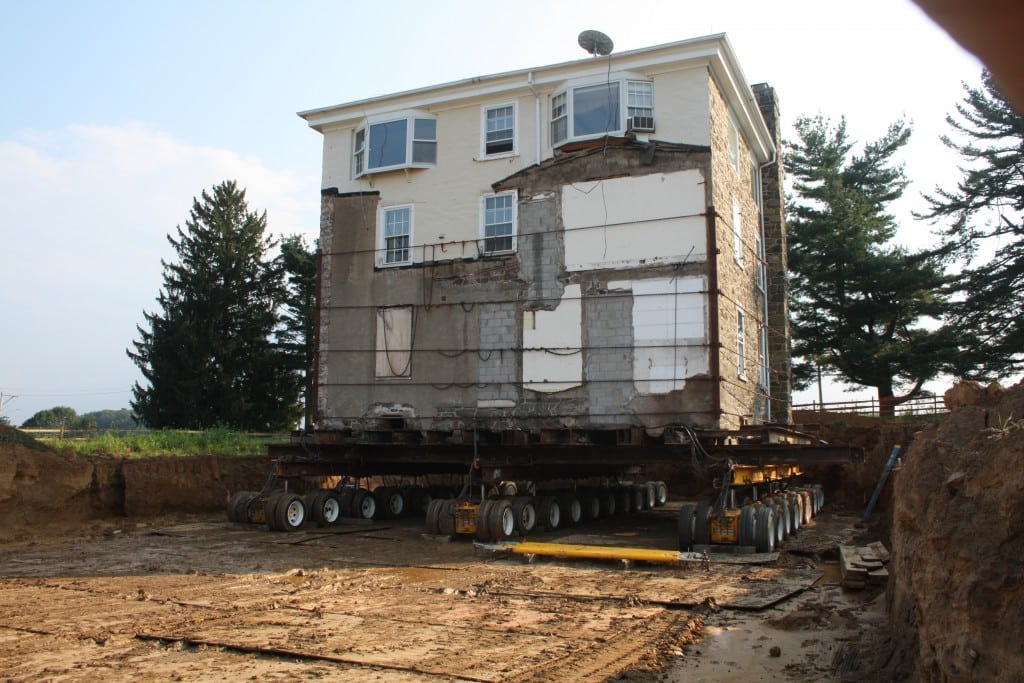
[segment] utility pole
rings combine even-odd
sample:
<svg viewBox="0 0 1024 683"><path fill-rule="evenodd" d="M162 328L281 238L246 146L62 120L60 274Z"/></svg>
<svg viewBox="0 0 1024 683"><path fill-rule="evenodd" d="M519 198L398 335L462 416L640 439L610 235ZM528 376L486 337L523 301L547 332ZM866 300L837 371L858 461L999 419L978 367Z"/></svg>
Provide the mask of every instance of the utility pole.
<svg viewBox="0 0 1024 683"><path fill-rule="evenodd" d="M4 407L9 403L19 397L16 395L9 395L9 394L5 396L3 392L0 392L0 416L2 416Z"/></svg>

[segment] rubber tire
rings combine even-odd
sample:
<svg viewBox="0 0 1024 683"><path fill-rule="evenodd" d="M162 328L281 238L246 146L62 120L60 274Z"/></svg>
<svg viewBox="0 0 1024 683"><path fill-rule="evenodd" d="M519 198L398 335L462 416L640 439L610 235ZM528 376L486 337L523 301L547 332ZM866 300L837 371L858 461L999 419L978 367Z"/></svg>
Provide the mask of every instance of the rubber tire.
<svg viewBox="0 0 1024 683"><path fill-rule="evenodd" d="M287 532L293 532L303 528L307 519L307 511L305 503L299 495L292 493L284 493L278 500L274 508L274 517L277 529Z"/></svg>
<svg viewBox="0 0 1024 683"><path fill-rule="evenodd" d="M679 544L680 551L690 551L694 544L695 505L683 505L681 509L677 525L677 532Z"/></svg>
<svg viewBox="0 0 1024 683"><path fill-rule="evenodd" d="M536 505L532 499L528 497L525 497L516 499L512 504L512 508L515 520L516 532L521 536L531 533L536 527L538 518Z"/></svg>
<svg viewBox="0 0 1024 683"><path fill-rule="evenodd" d="M376 501L370 492L364 489L359 489L354 492L352 499L352 509L353 517L360 519L374 519L377 511Z"/></svg>
<svg viewBox="0 0 1024 683"><path fill-rule="evenodd" d="M577 525L582 518L582 506L578 497L573 494L559 495L559 503L561 510L561 520L560 525L566 527L572 527Z"/></svg>
<svg viewBox="0 0 1024 683"><path fill-rule="evenodd" d="M797 532L802 524L802 500L796 495L791 493L786 496L789 503L791 527L794 533Z"/></svg>
<svg viewBox="0 0 1024 683"><path fill-rule="evenodd" d="M655 503L657 507L661 507L666 504L668 496L668 491L667 484L663 481L655 481L654 484L656 488L656 498Z"/></svg>
<svg viewBox="0 0 1024 683"><path fill-rule="evenodd" d="M792 526L792 518L789 509L789 502L781 496L775 499L774 507L776 508L775 513L783 519L783 535L784 539L792 535L793 531Z"/></svg>
<svg viewBox="0 0 1024 683"><path fill-rule="evenodd" d="M278 501L286 492L278 490L269 494L265 500L264 507L264 513L268 529L276 531L280 530L277 525L276 517L275 513Z"/></svg>
<svg viewBox="0 0 1024 683"><path fill-rule="evenodd" d="M512 502L506 499L494 500L488 510L487 515L490 539L494 541L504 541L511 537L515 532L515 518L512 509Z"/></svg>
<svg viewBox="0 0 1024 683"><path fill-rule="evenodd" d="M648 497L648 492L645 485L633 485L631 487L632 503L631 512L637 513L645 510Z"/></svg>
<svg viewBox="0 0 1024 683"><path fill-rule="evenodd" d="M775 548L775 540L776 534L774 512L769 506L758 506L755 518L755 546L758 553L766 553L773 552Z"/></svg>
<svg viewBox="0 0 1024 683"><path fill-rule="evenodd" d="M541 498L537 509L538 515L538 523L545 529L551 531L559 528L561 521L561 509L558 500L552 496L546 496Z"/></svg>
<svg viewBox="0 0 1024 683"><path fill-rule="evenodd" d="M249 521L248 514L248 506L256 496L256 492L244 490L235 493L230 499L227 510L228 520L232 522L241 523L246 523Z"/></svg>
<svg viewBox="0 0 1024 683"><path fill-rule="evenodd" d="M333 526L339 522L342 515L341 510L341 502L339 496L332 490L326 489L322 489L315 492L310 497L308 505L311 516L314 522L324 527Z"/></svg>
<svg viewBox="0 0 1024 683"><path fill-rule="evenodd" d="M803 510L802 508L803 516L802 523L806 525L813 519L813 502L811 492L805 489L798 492L803 502Z"/></svg>
<svg viewBox="0 0 1024 683"><path fill-rule="evenodd" d="M631 513L633 508L633 498L632 491L626 487L620 487L615 490L616 494L616 510L618 515L627 515Z"/></svg>
<svg viewBox="0 0 1024 683"><path fill-rule="evenodd" d="M696 545L710 545L710 527L709 523L710 505L707 501L700 501L696 508L694 525L693 542Z"/></svg>
<svg viewBox="0 0 1024 683"><path fill-rule="evenodd" d="M456 500L452 499L443 499L438 512L438 527L440 535L451 536L455 535L455 516L454 518Z"/></svg>
<svg viewBox="0 0 1024 683"><path fill-rule="evenodd" d="M437 520L436 513L441 501L440 499L432 499L428 505L424 520L424 533L431 535L436 535L440 532L437 526Z"/></svg>
<svg viewBox="0 0 1024 683"><path fill-rule="evenodd" d="M738 524L738 544L741 546L752 546L756 545L755 533L756 529L756 525L755 516L757 507L766 507L763 505L759 506L753 505L747 505L742 508Z"/></svg>
<svg viewBox="0 0 1024 683"><path fill-rule="evenodd" d="M601 518L601 503L597 495L591 491L586 491L580 495L579 499L581 507L582 521L592 521Z"/></svg>
<svg viewBox="0 0 1024 683"><path fill-rule="evenodd" d="M601 514L602 518L613 517L617 511L617 498L614 492L609 489L603 489L600 493L599 497L601 504Z"/></svg>
<svg viewBox="0 0 1024 683"><path fill-rule="evenodd" d="M475 533L475 538L480 541L484 542L488 542L492 540L490 532L490 512L493 503L498 502L491 499L486 499L478 505L475 521L476 526Z"/></svg>

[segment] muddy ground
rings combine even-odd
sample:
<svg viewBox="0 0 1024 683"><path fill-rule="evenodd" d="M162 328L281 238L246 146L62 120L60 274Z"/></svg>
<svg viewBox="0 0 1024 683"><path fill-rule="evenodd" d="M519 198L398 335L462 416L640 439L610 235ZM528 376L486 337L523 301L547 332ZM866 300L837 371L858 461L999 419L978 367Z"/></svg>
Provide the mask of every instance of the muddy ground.
<svg viewBox="0 0 1024 683"><path fill-rule="evenodd" d="M714 556L711 565L666 566L523 559L476 548L471 542L423 537L420 522L411 519L282 533L227 522L221 514L102 519L49 527L45 535L28 535L0 544L0 679L12 681L242 680L481 681L634 681L823 680L845 673L870 681L870 658L862 646L885 629L881 591L843 592L830 550L856 535L855 516L827 509L778 555L753 557ZM672 548L679 501L673 499L666 507L623 518L538 536L536 540Z"/></svg>

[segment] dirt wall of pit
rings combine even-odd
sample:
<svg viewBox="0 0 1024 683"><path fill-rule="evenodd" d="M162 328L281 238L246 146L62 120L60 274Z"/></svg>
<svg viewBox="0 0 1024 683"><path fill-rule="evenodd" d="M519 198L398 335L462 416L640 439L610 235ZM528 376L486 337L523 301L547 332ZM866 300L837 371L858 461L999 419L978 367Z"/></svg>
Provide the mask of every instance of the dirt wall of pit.
<svg viewBox="0 0 1024 683"><path fill-rule="evenodd" d="M952 411L944 420L921 431L905 455L903 468L894 475L891 575L887 591L894 642L890 671L894 680L908 676L915 681L1024 681L1024 651L1019 638L1024 629L1024 397L1024 383L1007 390L964 383L948 391L945 399Z"/></svg>
<svg viewBox="0 0 1024 683"><path fill-rule="evenodd" d="M199 456L175 458L124 459L101 456L80 456L69 450L57 451L13 429L0 428L0 536L11 536L26 528L53 522L79 521L114 516L141 517L181 512L206 512L225 509L228 494L241 489L260 489L266 481L271 466L266 456L236 457Z"/></svg>

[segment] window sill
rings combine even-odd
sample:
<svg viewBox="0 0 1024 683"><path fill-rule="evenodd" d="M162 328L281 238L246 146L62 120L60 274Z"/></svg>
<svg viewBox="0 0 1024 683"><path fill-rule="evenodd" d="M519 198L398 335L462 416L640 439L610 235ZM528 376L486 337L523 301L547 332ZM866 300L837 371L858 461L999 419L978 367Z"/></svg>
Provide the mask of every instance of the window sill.
<svg viewBox="0 0 1024 683"><path fill-rule="evenodd" d="M488 155L484 154L473 160L479 162L483 162L518 157L520 152L514 150L510 152L505 152Z"/></svg>

